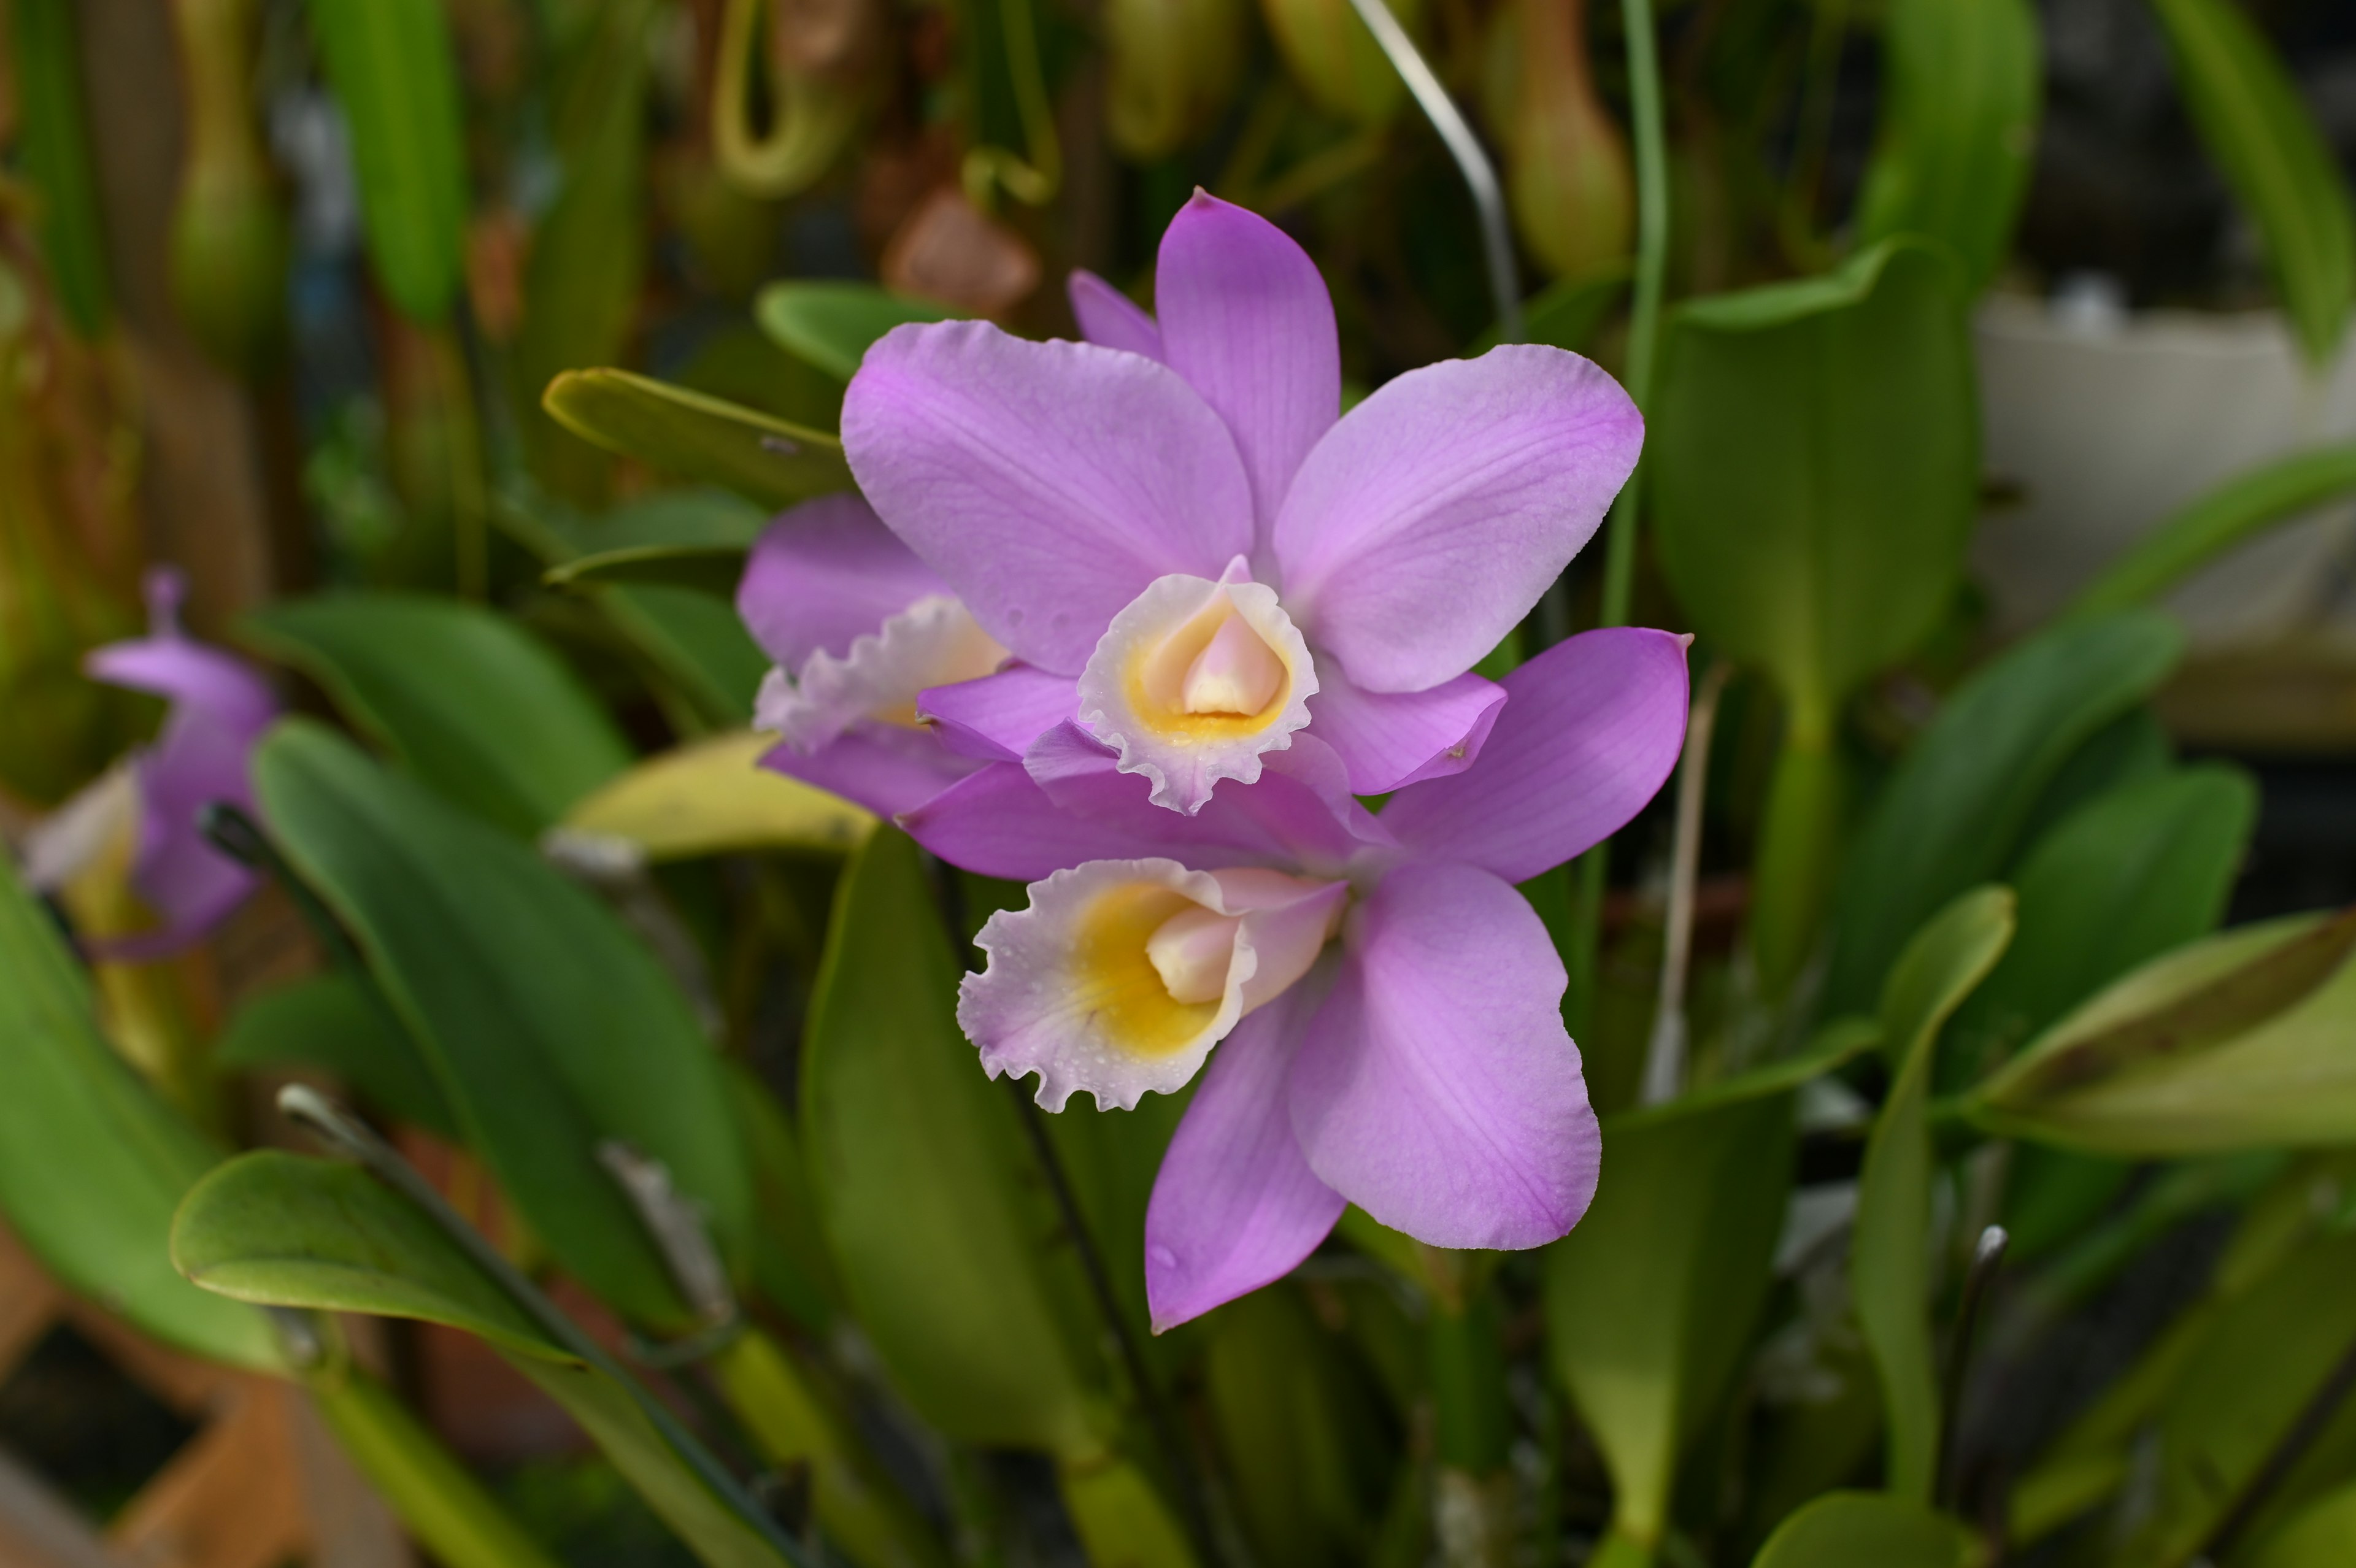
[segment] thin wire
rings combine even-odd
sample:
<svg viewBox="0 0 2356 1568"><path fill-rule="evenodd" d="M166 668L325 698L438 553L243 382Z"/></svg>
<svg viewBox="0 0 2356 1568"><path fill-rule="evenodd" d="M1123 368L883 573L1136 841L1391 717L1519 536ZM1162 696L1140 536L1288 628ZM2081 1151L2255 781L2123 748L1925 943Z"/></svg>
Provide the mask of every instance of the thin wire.
<svg viewBox="0 0 2356 1568"><path fill-rule="evenodd" d="M443 1199L440 1193L386 1142L325 1096L303 1084L287 1084L276 1100L282 1114L305 1126L409 1200L501 1289L542 1332L571 1355L615 1381L703 1482L793 1568L810 1568L808 1554L661 1401L658 1400L595 1343Z"/></svg>
<svg viewBox="0 0 2356 1568"><path fill-rule="evenodd" d="M1450 94L1383 0L1350 0L1457 163L1476 208L1491 289L1495 299L1499 343L1520 343L1525 330L1516 266L1503 192L1493 163Z"/></svg>

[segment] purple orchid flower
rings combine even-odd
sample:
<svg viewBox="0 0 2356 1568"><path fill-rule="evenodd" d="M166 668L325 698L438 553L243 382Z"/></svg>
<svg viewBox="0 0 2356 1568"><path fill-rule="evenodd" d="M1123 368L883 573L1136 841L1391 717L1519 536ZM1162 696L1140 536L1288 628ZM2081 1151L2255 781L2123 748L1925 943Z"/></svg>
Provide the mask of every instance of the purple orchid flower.
<svg viewBox="0 0 2356 1568"><path fill-rule="evenodd" d="M857 495L840 494L810 501L781 514L755 542L738 589L737 611L756 642L776 662L755 699L755 726L781 737L763 764L843 796L888 818L909 810L982 764L945 748L916 717L916 699L926 688L961 682L996 672L1007 656L935 573L889 531Z"/></svg>
<svg viewBox="0 0 2356 1568"><path fill-rule="evenodd" d="M990 963L964 982L958 1017L991 1074L1038 1074L1038 1103L1053 1111L1084 1090L1101 1106L1132 1107L1144 1092L1173 1092L1210 1063L1161 1167L1147 1216L1147 1289L1157 1331L1278 1278L1309 1254L1352 1201L1382 1223L1439 1247L1528 1248L1560 1237L1583 1215L1595 1184L1601 1141L1575 1049L1558 1012L1567 976L1543 924L1514 885L1561 863L1624 826L1669 776L1686 732L1686 639L1653 630L1612 628L1573 637L1505 678L1509 697L1476 768L1405 786L1374 816L1350 797L1342 762L1312 733L1269 759L1262 778L1182 818L1151 805L1145 786L1070 724L1034 745L1025 763L986 766L904 818L914 837L945 859L983 874L1033 880L1027 909L994 914L977 939Z"/></svg>
<svg viewBox="0 0 2356 1568"><path fill-rule="evenodd" d="M263 676L245 660L187 637L179 621L186 583L177 570L155 567L144 582L151 623L146 638L102 645L85 656L84 669L94 679L165 698L172 704L155 740L131 762L139 813L132 885L163 920L156 930L104 943L103 957L138 961L165 957L192 946L237 907L256 885L255 873L214 848L198 828L199 812L220 801L254 810L249 763L252 750L279 714L278 699Z"/></svg>
<svg viewBox="0 0 2356 1568"><path fill-rule="evenodd" d="M1164 232L1157 270L1158 322L1086 273L1072 287L1089 343L1023 341L977 321L900 326L871 347L847 393L841 431L851 467L875 510L1021 667L925 692L918 708L951 746L980 759L1017 761L1044 731L1071 720L1150 783L1152 803L1194 814L1225 778L1248 784L1306 728L1335 752L1355 794L1383 793L1467 767L1496 720L1505 693L1470 669L1521 620L1596 528L1637 459L1642 420L1616 382L1587 359L1548 347L1514 346L1399 375L1343 418L1335 317L1314 262L1265 219L1198 191Z"/></svg>

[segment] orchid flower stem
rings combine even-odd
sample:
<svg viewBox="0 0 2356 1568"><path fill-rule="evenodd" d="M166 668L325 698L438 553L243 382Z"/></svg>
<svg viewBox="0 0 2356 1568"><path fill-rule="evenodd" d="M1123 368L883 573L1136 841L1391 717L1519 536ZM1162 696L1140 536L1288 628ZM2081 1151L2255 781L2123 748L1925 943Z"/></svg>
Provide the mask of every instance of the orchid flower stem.
<svg viewBox="0 0 2356 1568"><path fill-rule="evenodd" d="M1638 219L1633 305L1622 380L1640 411L1648 412L1659 343L1669 232L1668 176L1662 89L1652 0L1622 0L1635 158ZM1609 839L1582 855L1576 868L1569 949L1565 957L1570 976L1571 1020L1575 1033L1591 1015L1601 934L1602 906L1608 878L1610 846ZM1598 624L1606 627L1626 624L1632 604L1638 522L1644 471L1641 462L1615 499L1606 527L1605 561Z"/></svg>
<svg viewBox="0 0 2356 1568"><path fill-rule="evenodd" d="M280 1111L352 1159L410 1202L501 1290L541 1332L571 1356L610 1379L623 1390L651 1425L708 1488L793 1568L808 1568L810 1557L664 1403L609 1356L444 1200L415 1168L371 1129L310 1087L291 1083L279 1092Z"/></svg>
<svg viewBox="0 0 2356 1568"><path fill-rule="evenodd" d="M1083 1269L1096 1306L1117 1346L1147 1426L1174 1488L1187 1533L1200 1561L1208 1565L1221 1563L1202 1479L1146 1361L1142 1349L1123 1309L1063 1163L1055 1150L1040 1110L1021 1080L1010 1074L1004 1081L1018 1106L1018 1114Z"/></svg>
<svg viewBox="0 0 2356 1568"><path fill-rule="evenodd" d="M1945 1365L1934 1473L1938 1505L1953 1509L1960 1486L1954 1449L1963 1401L1973 1357L1976 1329L1991 1283L2001 1267L2009 1242L2008 1233L2002 1226L1989 1225L1980 1233L1965 1281Z"/></svg>
<svg viewBox="0 0 2356 1568"><path fill-rule="evenodd" d="M1659 994L1647 1054L1642 1095L1644 1104L1659 1104L1676 1097L1684 1084L1687 1040L1685 995L1690 960L1704 803L1707 793L1708 761L1716 713L1731 669L1722 660L1713 662L1699 682L1692 703L1680 769Z"/></svg>
<svg viewBox="0 0 2356 1568"><path fill-rule="evenodd" d="M1524 324L1516 264L1503 192L1494 164L1440 80L1383 0L1352 0L1353 5L1433 126L1460 168L1476 208L1490 284L1496 304L1499 343L1515 343L1523 340Z"/></svg>

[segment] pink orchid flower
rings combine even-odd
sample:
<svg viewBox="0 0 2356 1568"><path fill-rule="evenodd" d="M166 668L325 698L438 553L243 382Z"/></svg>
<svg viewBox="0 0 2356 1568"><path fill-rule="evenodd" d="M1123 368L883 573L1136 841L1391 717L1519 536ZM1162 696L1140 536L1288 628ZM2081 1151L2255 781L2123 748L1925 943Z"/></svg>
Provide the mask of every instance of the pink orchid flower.
<svg viewBox="0 0 2356 1568"><path fill-rule="evenodd" d="M179 620L186 582L173 568L155 568L145 580L151 624L146 638L102 645L85 656L84 669L95 680L166 698L171 705L155 740L130 759L130 791L118 788L112 774L59 810L28 848L28 877L37 886L58 886L98 851L123 819L116 811L138 813L131 884L162 921L155 930L104 942L104 957L140 961L164 957L195 945L236 908L256 885L256 874L216 848L199 830L199 814L215 802L254 809L249 765L252 750L280 713L277 699L262 674L242 659L187 636Z"/></svg>
<svg viewBox="0 0 2356 1568"><path fill-rule="evenodd" d="M1594 1189L1601 1141L1576 1051L1558 1012L1567 974L1540 920L1514 885L1561 863L1622 827L1666 780L1683 744L1687 688L1684 638L1657 631L1613 628L1572 637L1505 678L1505 703L1477 767L1402 787L1375 816L1350 797L1342 760L1312 735L1297 736L1250 787L1223 792L1190 818L1155 808L1142 782L1068 723L1033 747L1025 763L985 766L903 819L927 848L979 873L1033 880L1028 908L994 914L978 937L989 966L964 982L959 1019L991 1074L1037 1074L1039 1104L1058 1110L1075 1091L1119 1108L1205 1074L1159 1171L1147 1218L1147 1285L1156 1329L1180 1323L1285 1274L1319 1243L1350 1201L1384 1224L1444 1248L1528 1248L1559 1238L1581 1218Z"/></svg>
<svg viewBox="0 0 2356 1568"><path fill-rule="evenodd" d="M1338 343L1331 301L1309 256L1265 219L1198 191L1164 232L1156 276L1158 322L1085 274L1073 294L1090 343L1023 341L974 320L901 326L870 347L843 404L844 451L868 501L1016 667L926 693L918 707L950 746L979 758L1016 761L1057 721L1073 720L1148 783L1153 805L1199 812L1222 779L1248 784L1304 730L1338 755L1352 792L1373 795L1468 767L1497 718L1504 692L1470 669L1523 618L1595 528L1637 459L1643 424L1627 395L1590 361L1549 347L1512 346L1398 375L1342 417Z"/></svg>

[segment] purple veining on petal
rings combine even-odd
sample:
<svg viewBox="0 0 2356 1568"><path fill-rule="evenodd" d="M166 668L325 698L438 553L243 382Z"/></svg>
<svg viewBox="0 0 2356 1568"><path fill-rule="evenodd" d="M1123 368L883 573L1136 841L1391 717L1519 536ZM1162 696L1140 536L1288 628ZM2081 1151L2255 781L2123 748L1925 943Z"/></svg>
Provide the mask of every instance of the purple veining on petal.
<svg viewBox="0 0 2356 1568"><path fill-rule="evenodd" d="M1541 922L1515 888L1471 866L1420 864L1394 869L1353 914L1333 992L1308 1025L1287 1083L1291 1124L1317 1177L1383 1223L1438 1247L1519 1249L1541 1245L1567 1232L1586 1211L1596 1183L1601 1142L1576 1051L1559 1015L1566 972Z"/></svg>
<svg viewBox="0 0 2356 1568"><path fill-rule="evenodd" d="M1084 269L1076 269L1067 279L1067 294L1084 337L1092 344L1141 355L1157 361L1166 361L1162 334L1153 317L1099 275Z"/></svg>

